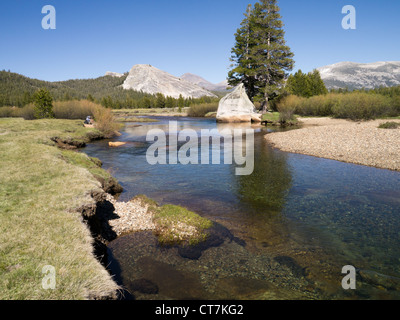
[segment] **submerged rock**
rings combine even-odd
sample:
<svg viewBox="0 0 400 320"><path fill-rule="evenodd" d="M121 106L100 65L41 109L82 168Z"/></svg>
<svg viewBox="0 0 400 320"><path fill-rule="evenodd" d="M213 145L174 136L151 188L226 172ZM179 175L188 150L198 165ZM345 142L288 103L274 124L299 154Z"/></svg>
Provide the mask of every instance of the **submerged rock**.
<svg viewBox="0 0 400 320"><path fill-rule="evenodd" d="M240 83L234 90L234 91L228 94L220 100L216 118L218 122L261 122L261 114L257 113L254 105L251 101L247 95L244 85Z"/></svg>
<svg viewBox="0 0 400 320"><path fill-rule="evenodd" d="M360 276L362 281L375 286L379 286L384 288L388 290L400 290L400 278L382 274L374 271L368 270L359 270L358 272Z"/></svg>
<svg viewBox="0 0 400 320"><path fill-rule="evenodd" d="M291 271L294 276L298 277L302 277L306 275L305 268L301 267L293 258L286 256L278 256L273 259L281 265L288 267Z"/></svg>
<svg viewBox="0 0 400 320"><path fill-rule="evenodd" d="M178 254L182 257L188 259L195 260L199 259L204 251L212 247L217 247L223 244L226 240L235 242L241 246L245 246L246 245L245 241L234 236L232 234L227 228L219 224L214 222L213 227L207 230L208 235L206 240L195 245L178 246Z"/></svg>

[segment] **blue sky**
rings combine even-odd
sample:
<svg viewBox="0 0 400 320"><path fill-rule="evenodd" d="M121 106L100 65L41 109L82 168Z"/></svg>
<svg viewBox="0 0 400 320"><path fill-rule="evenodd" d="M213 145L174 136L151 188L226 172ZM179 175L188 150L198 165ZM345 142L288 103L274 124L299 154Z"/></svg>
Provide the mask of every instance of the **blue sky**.
<svg viewBox="0 0 400 320"><path fill-rule="evenodd" d="M141 63L150 64L177 76L187 72L197 74L215 83L225 80L230 64L230 51L234 43L234 34L239 26L248 3L254 4L256 0L148 0L144 1L98 0L9 0L0 2L0 69L10 70L30 77L51 81L103 76L106 71L127 72L133 65ZM295 54L296 68L308 72L314 68L342 61L367 62L400 60L400 0L373 1L369 0L301 0L279 0L279 4L285 27L287 43ZM344 30L341 25L342 17L342 6L351 4L357 9L357 30ZM42 7L49 4L56 8L56 30L44 30L41 26L42 19L45 15L41 13Z"/></svg>

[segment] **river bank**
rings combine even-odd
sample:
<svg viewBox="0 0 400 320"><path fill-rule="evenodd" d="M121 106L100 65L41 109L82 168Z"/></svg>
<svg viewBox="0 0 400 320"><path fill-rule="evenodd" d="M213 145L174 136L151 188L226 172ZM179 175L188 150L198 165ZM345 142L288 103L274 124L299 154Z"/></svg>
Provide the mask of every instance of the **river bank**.
<svg viewBox="0 0 400 320"><path fill-rule="evenodd" d="M187 243L203 238L202 227L212 223L181 207L168 205L160 207L153 201L144 196L139 196L127 202L118 201L114 196L122 192L122 188L114 177L106 170L102 169L102 161L77 151L93 140L101 140L105 138L96 128L85 127L80 120L39 120L29 121L17 118L11 119L0 119L0 143L1 147L0 172L1 179L0 188L0 253L2 257L0 264L0 299L17 300L33 299L38 300L119 299L121 289L109 272L107 266L107 244L123 235L140 231L149 231L157 235L159 241L175 241ZM42 286L43 274L41 270L50 266L54 272L55 287L51 291Z"/></svg>
<svg viewBox="0 0 400 320"><path fill-rule="evenodd" d="M69 149L75 149L94 139L100 139L101 135L96 129L84 127L82 121L46 119L29 121L18 118L2 118L0 122L0 294L0 300L70 300L93 299L116 299L119 287L96 255L95 251L98 240L93 226L99 221L93 218L102 213L107 213L106 206L99 207L106 193L103 189L111 177L109 173L99 167L99 163L95 159ZM45 270L54 270L51 275ZM48 282L54 284L50 289Z"/></svg>
<svg viewBox="0 0 400 320"><path fill-rule="evenodd" d="M286 152L297 153L351 163L399 171L400 169L400 159L398 155L400 154L400 129L384 129L378 128L380 124L387 122L388 120L378 120L357 122L339 119L323 118L299 118L303 126L301 129L284 132L276 132L265 135L265 139L275 147ZM390 120L399 124L400 120Z"/></svg>

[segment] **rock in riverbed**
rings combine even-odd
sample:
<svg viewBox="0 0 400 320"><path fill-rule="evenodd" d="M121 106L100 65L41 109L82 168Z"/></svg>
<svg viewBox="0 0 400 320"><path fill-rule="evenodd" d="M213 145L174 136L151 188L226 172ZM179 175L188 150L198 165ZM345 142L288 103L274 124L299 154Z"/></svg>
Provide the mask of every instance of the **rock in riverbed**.
<svg viewBox="0 0 400 320"><path fill-rule="evenodd" d="M126 142L109 142L109 146L112 147L119 147L124 145L128 143Z"/></svg>
<svg viewBox="0 0 400 320"><path fill-rule="evenodd" d="M228 94L220 100L216 118L218 122L261 122L261 114L257 113L254 105L251 101L247 95L244 85L240 83L234 90L234 91Z"/></svg>
<svg viewBox="0 0 400 320"><path fill-rule="evenodd" d="M374 271L368 270L359 270L359 272L358 272L360 276L362 281L370 284L375 286L379 286L384 288L388 290L400 290L400 278L382 274Z"/></svg>

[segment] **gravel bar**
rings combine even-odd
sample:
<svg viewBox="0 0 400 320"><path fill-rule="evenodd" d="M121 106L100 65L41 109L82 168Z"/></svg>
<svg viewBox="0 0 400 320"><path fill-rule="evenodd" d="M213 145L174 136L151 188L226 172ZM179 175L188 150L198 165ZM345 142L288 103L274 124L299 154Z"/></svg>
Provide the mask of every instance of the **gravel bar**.
<svg viewBox="0 0 400 320"><path fill-rule="evenodd" d="M378 126L383 123L391 121L400 123L400 120L378 120L357 122L340 119L322 118L299 118L303 126L301 129L297 129L284 132L276 132L267 134L265 138L272 146L286 152L297 153L351 163L393 170L400 171L400 128L394 129L379 129Z"/></svg>
<svg viewBox="0 0 400 320"><path fill-rule="evenodd" d="M155 226L151 212L148 211L148 205L143 203L137 199L133 199L127 202L120 202L114 199L111 195L107 195L107 200L113 204L115 209L115 213L119 218L108 221L110 225L114 231L119 236L130 233L134 232L150 230L154 230Z"/></svg>

